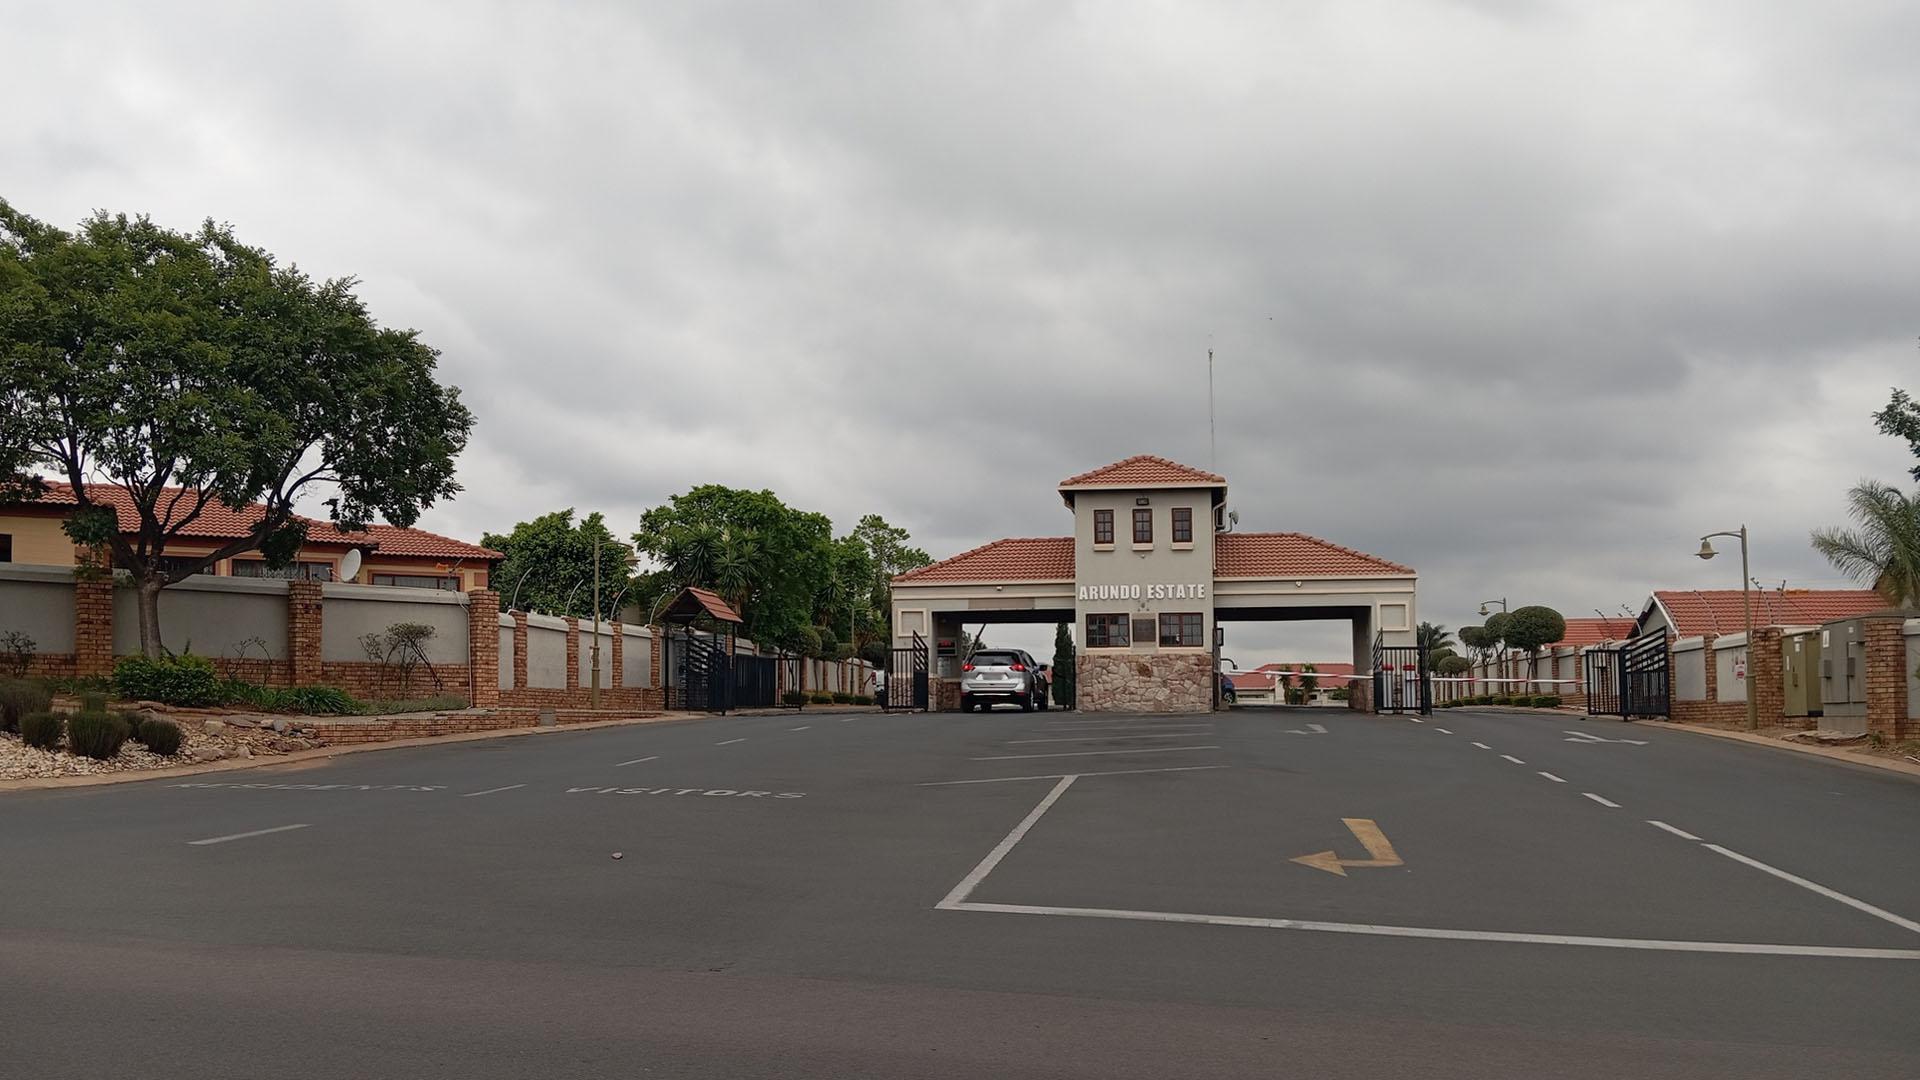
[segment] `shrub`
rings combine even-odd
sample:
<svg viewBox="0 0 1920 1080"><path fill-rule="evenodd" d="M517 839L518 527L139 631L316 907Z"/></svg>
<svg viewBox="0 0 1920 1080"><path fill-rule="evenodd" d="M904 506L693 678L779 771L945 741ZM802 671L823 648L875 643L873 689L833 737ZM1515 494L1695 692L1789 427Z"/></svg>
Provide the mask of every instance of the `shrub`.
<svg viewBox="0 0 1920 1080"><path fill-rule="evenodd" d="M848 692L836 691L831 694L832 701L837 704L850 704L854 702L854 695Z"/></svg>
<svg viewBox="0 0 1920 1080"><path fill-rule="evenodd" d="M118 715L104 712L82 712L69 717L67 723L68 744L73 753L99 760L109 760L117 754L130 735L129 724Z"/></svg>
<svg viewBox="0 0 1920 1080"><path fill-rule="evenodd" d="M22 715L19 724L19 731L23 742L28 746L46 750L54 750L59 744L63 733L64 717L60 712L41 711Z"/></svg>
<svg viewBox="0 0 1920 1080"><path fill-rule="evenodd" d="M134 731L134 737L151 751L164 756L170 756L178 752L182 744L184 736L178 725L167 719L152 718L139 722Z"/></svg>
<svg viewBox="0 0 1920 1080"><path fill-rule="evenodd" d="M804 706L809 698L803 691L791 690L782 693L782 701L784 705L796 707Z"/></svg>
<svg viewBox="0 0 1920 1080"><path fill-rule="evenodd" d="M0 731L18 731L21 718L30 713L47 711L51 705L51 693L41 685L23 680L0 681Z"/></svg>
<svg viewBox="0 0 1920 1080"><path fill-rule="evenodd" d="M107 712L108 695L104 693L95 691L81 692L78 696L82 712L98 713Z"/></svg>
<svg viewBox="0 0 1920 1080"><path fill-rule="evenodd" d="M834 696L830 693L817 691L809 694L809 702L815 704L830 704L834 703Z"/></svg>
<svg viewBox="0 0 1920 1080"><path fill-rule="evenodd" d="M425 698L397 699L357 702L354 711L362 715L379 715L416 712L441 712L465 709L470 704L467 698L456 695L441 695Z"/></svg>
<svg viewBox="0 0 1920 1080"><path fill-rule="evenodd" d="M277 695L280 708L285 711L314 715L341 715L355 712L359 704L350 694L336 687L324 686L306 686L279 690Z"/></svg>
<svg viewBox="0 0 1920 1080"><path fill-rule="evenodd" d="M208 659L190 653L178 656L155 659L140 656L124 658L115 667L114 684L122 696L179 706L202 706L220 704L225 687Z"/></svg>
<svg viewBox="0 0 1920 1080"><path fill-rule="evenodd" d="M20 631L9 631L0 635L0 673L15 679L25 678L38 645L34 638Z"/></svg>
<svg viewBox="0 0 1920 1080"><path fill-rule="evenodd" d="M1510 705L1512 701L1511 697L1504 695L1494 695L1490 700L1489 704L1500 706Z"/></svg>
<svg viewBox="0 0 1920 1080"><path fill-rule="evenodd" d="M1536 698L1535 704L1539 706L1551 708L1559 708L1562 704L1562 698L1558 695L1543 695Z"/></svg>

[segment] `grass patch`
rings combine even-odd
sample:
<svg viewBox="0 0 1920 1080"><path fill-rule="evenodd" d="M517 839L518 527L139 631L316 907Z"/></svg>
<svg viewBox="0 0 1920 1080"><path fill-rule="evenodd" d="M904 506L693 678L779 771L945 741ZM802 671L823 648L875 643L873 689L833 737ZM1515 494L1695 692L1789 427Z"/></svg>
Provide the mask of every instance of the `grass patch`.
<svg viewBox="0 0 1920 1080"><path fill-rule="evenodd" d="M466 697L457 695L440 695L430 697L356 702L355 714L361 715L381 715L395 713L426 712L442 712L466 709L470 706Z"/></svg>

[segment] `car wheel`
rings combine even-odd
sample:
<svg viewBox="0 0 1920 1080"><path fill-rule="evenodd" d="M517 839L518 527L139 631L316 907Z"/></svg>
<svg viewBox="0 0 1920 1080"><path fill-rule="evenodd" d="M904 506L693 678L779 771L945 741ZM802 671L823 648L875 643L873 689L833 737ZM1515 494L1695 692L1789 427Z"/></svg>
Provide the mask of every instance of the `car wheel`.
<svg viewBox="0 0 1920 1080"><path fill-rule="evenodd" d="M1038 705L1039 711L1048 711L1050 704L1050 688L1044 688L1039 692Z"/></svg>
<svg viewBox="0 0 1920 1080"><path fill-rule="evenodd" d="M1020 708L1022 712L1032 712L1034 709L1034 701L1032 693L1028 692L1021 697L1019 701Z"/></svg>

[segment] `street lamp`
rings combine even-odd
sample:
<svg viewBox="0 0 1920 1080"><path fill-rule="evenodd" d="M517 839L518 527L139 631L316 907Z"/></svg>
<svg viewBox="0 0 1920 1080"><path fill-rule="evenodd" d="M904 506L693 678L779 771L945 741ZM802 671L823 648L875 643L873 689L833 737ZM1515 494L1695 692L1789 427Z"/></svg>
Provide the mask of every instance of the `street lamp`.
<svg viewBox="0 0 1920 1080"><path fill-rule="evenodd" d="M1503 612L1509 611L1508 602L1505 598L1500 598L1481 601L1478 609L1478 613L1481 617L1485 617L1490 614L1488 604L1498 604Z"/></svg>
<svg viewBox="0 0 1920 1080"><path fill-rule="evenodd" d="M1749 669L1752 665L1753 647L1753 620L1751 602L1751 577L1749 567L1749 541L1747 528L1743 523L1737 531L1723 531L1706 534L1701 539L1701 544L1696 556L1704 561L1712 559L1718 554L1711 545L1710 538L1717 537L1739 538L1742 556L1742 590L1746 629L1746 647ZM1747 725L1749 730L1758 730L1757 699L1749 678L1745 687Z"/></svg>

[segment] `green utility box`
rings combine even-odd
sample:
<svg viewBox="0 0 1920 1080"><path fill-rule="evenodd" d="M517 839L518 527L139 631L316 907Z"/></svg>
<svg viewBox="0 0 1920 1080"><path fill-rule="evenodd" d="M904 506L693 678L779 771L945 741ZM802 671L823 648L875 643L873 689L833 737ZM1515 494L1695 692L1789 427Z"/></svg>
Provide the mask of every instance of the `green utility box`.
<svg viewBox="0 0 1920 1080"><path fill-rule="evenodd" d="M1784 687L1785 715L1791 718L1822 717L1823 711L1820 676L1821 634L1819 628L1795 628L1784 631L1780 642L1783 654L1782 672Z"/></svg>

